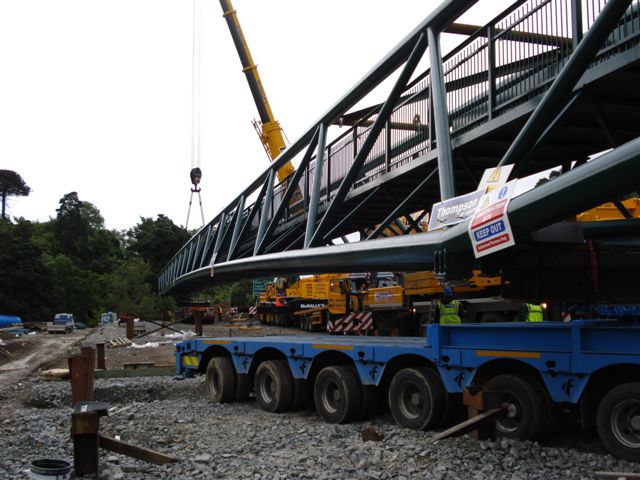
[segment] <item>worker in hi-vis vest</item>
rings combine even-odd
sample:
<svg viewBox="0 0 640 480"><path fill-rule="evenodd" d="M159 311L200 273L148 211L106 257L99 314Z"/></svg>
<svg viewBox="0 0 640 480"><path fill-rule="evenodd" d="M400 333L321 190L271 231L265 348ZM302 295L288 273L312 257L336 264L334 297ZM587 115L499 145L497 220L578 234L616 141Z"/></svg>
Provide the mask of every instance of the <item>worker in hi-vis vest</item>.
<svg viewBox="0 0 640 480"><path fill-rule="evenodd" d="M436 302L436 308L434 314L434 323L447 324L460 324L462 315L461 311L462 307L460 302L453 299L453 290L447 286L443 291L442 296L440 301Z"/></svg>
<svg viewBox="0 0 640 480"><path fill-rule="evenodd" d="M521 307L520 306L519 319L520 321L529 322L541 322L544 320L543 315L543 310L541 305L537 304L527 303L523 303Z"/></svg>

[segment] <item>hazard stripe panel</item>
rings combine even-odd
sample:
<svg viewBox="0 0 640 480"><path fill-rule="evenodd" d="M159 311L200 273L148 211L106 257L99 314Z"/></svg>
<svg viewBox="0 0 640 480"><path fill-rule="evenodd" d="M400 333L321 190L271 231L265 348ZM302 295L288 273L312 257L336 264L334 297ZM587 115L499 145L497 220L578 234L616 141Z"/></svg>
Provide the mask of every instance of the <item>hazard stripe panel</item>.
<svg viewBox="0 0 640 480"><path fill-rule="evenodd" d="M196 356L183 356L182 358L182 362L183 366L198 366L199 364L199 358Z"/></svg>
<svg viewBox="0 0 640 480"><path fill-rule="evenodd" d="M373 321L372 312L353 312L344 317L331 321L327 324L327 329L329 333L342 333L346 334L348 333L361 334L373 329Z"/></svg>

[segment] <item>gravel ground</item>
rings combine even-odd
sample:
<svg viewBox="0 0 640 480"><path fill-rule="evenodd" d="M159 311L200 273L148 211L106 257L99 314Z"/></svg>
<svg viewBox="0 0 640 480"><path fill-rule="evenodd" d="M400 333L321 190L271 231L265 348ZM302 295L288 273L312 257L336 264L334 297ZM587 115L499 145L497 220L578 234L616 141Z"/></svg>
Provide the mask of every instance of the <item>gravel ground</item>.
<svg viewBox="0 0 640 480"><path fill-rule="evenodd" d="M180 461L164 466L157 466L102 450L100 471L102 479L174 479L209 478L258 480L265 479L510 479L570 479L595 478L595 471L631 472L640 470L640 465L614 459L610 455L565 448L576 443L571 438L545 445L507 440L475 442L464 437L446 440L432 445L429 432L417 432L396 427L388 414L348 425L328 425L313 411L279 414L264 413L253 400L243 404L214 405L206 399L203 378L183 379L168 377L150 377L123 379L96 379L94 400L108 402L113 411L101 421L101 432L110 436L118 436L124 441L175 456ZM46 382L33 375L21 383L0 387L0 440L2 451L0 458L0 478L28 478L27 470L31 461L38 458L60 458L73 462L70 428L70 386L68 382ZM362 431L371 427L385 437L380 441L363 441ZM88 337L87 342L109 332L100 331Z"/></svg>

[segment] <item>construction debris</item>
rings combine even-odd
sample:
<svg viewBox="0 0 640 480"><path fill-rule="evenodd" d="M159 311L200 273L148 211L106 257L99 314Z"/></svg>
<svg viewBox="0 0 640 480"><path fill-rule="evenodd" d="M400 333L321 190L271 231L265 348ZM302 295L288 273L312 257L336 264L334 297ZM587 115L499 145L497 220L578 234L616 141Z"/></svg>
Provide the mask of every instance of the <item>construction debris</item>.
<svg viewBox="0 0 640 480"><path fill-rule="evenodd" d="M108 348L116 348L130 345L132 342L128 339L124 337L122 337L118 338L112 339L107 342L106 343Z"/></svg>
<svg viewBox="0 0 640 480"><path fill-rule="evenodd" d="M385 438L384 434L371 427L361 430L361 436L363 441L372 441L377 442L381 441Z"/></svg>
<svg viewBox="0 0 640 480"><path fill-rule="evenodd" d="M70 378L70 373L69 369L58 368L48 369L50 370L39 371L38 374L41 379L49 381L56 381L65 380Z"/></svg>

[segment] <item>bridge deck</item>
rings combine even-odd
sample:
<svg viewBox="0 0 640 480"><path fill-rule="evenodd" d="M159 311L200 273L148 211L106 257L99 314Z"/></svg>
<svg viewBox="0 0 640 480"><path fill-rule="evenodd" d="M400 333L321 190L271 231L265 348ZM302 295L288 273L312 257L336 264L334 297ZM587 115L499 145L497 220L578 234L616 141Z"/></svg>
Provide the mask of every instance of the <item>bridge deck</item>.
<svg viewBox="0 0 640 480"><path fill-rule="evenodd" d="M393 108L380 129L375 129L384 109L380 104L354 113L352 105L381 78L403 64L418 35L435 24L440 31L455 20L470 2L455 0L432 14L366 79L333 108L232 203L189 241L166 267L159 280L160 291L190 289L208 275L205 268L240 259L257 259L260 255L300 249L330 244L333 240L359 231L362 239L387 219L427 210L443 196L438 165L444 153L435 136L435 84L430 71L415 74L393 101ZM446 94L447 122L451 139L452 181L457 195L475 190L483 171L498 164L523 128L561 73L577 69L569 62L583 35L588 35L604 7L598 1L582 1L582 32L571 25L575 16L562 0L519 1L467 39L461 45L442 58L442 78ZM591 156L638 138L640 131L640 1L626 2L626 11L595 52L556 116L548 120L548 128L517 163L513 176L521 177L561 166L566 172ZM297 197L286 195L286 185L269 184L269 173L289 159L298 160ZM341 135L324 146L319 190L314 191L314 176L318 161L315 143L320 126L342 125ZM254 277L250 261L246 262L246 278ZM226 281L224 277L210 278L206 282ZM315 208L317 218L309 220Z"/></svg>

